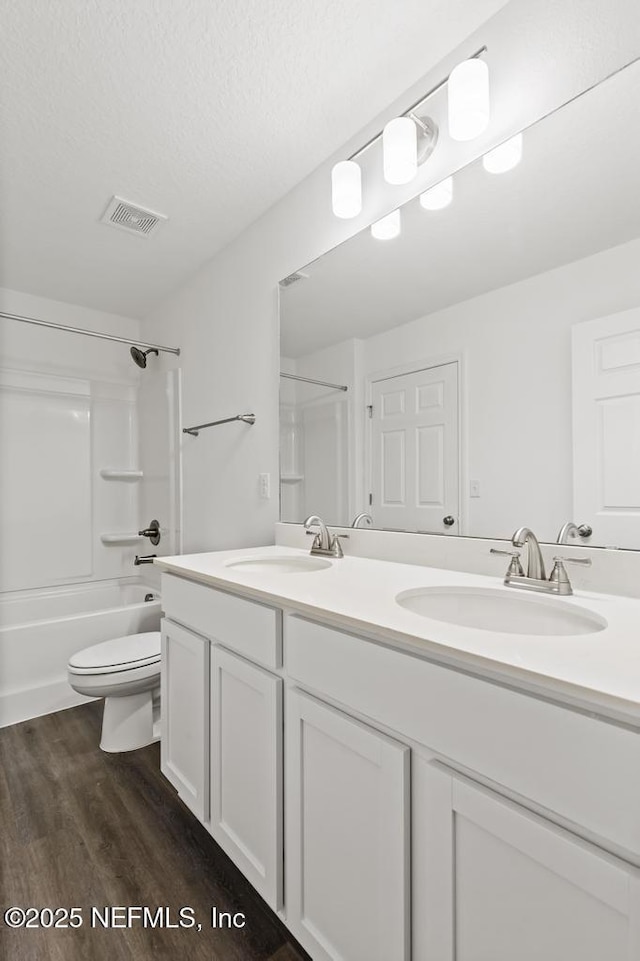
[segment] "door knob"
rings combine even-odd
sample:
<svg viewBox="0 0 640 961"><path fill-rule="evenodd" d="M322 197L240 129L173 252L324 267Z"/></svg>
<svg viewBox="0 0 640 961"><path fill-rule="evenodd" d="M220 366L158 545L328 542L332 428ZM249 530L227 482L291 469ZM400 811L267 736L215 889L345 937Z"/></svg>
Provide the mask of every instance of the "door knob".
<svg viewBox="0 0 640 961"><path fill-rule="evenodd" d="M443 518L443 522L445 526L450 527L454 525L455 523L455 519L452 515L448 515Z"/></svg>

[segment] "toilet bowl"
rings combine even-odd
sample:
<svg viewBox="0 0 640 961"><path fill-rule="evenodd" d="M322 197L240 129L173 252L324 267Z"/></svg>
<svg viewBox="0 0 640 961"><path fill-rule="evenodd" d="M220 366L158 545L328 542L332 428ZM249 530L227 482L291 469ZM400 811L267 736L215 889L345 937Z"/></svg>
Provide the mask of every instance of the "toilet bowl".
<svg viewBox="0 0 640 961"><path fill-rule="evenodd" d="M86 648L72 655L68 664L68 682L75 691L86 696L105 699L100 747L106 752L113 753L135 750L158 740L159 735L154 730L154 703L158 714L160 679L161 635L158 630L116 638Z"/></svg>

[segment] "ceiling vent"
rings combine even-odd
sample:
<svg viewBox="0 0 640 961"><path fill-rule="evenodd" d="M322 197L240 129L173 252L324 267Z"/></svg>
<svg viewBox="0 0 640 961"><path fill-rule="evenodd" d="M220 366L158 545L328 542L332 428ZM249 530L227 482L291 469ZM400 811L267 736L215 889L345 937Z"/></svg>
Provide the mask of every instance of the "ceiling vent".
<svg viewBox="0 0 640 961"><path fill-rule="evenodd" d="M154 233L162 222L167 220L166 216L131 203L115 195L110 201L101 219L102 222L131 233L145 236L149 236Z"/></svg>
<svg viewBox="0 0 640 961"><path fill-rule="evenodd" d="M279 287L285 288L290 286L296 283L301 280L308 279L309 275L301 271L297 271L282 279L279 283Z"/></svg>

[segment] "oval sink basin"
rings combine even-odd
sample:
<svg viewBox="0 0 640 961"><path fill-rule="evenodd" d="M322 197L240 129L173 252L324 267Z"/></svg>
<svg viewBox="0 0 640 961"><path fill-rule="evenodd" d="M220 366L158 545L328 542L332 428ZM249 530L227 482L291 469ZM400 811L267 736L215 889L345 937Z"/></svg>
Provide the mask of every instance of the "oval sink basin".
<svg viewBox="0 0 640 961"><path fill-rule="evenodd" d="M518 594L511 590L447 587L435 587L407 591L396 595L396 602L402 607L426 618L462 627L498 633L536 635L586 635L604 630L608 624L605 619L594 613L554 597L540 597Z"/></svg>
<svg viewBox="0 0 640 961"><path fill-rule="evenodd" d="M294 555L290 556L264 557L244 558L228 562L225 566L229 568L249 573L303 573L323 570L332 566L330 561L319 557Z"/></svg>

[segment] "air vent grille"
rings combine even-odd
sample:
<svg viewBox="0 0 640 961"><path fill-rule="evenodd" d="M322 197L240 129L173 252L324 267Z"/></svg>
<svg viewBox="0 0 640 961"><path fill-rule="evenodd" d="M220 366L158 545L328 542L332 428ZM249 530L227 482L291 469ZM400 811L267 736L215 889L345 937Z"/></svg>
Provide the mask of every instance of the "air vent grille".
<svg viewBox="0 0 640 961"><path fill-rule="evenodd" d="M110 201L102 218L102 222L137 235L148 236L158 228L159 224L167 220L166 216L144 208L118 197L114 196Z"/></svg>
<svg viewBox="0 0 640 961"><path fill-rule="evenodd" d="M308 279L309 275L301 271L297 271L284 278L279 282L279 287L285 288L290 286L301 280Z"/></svg>

